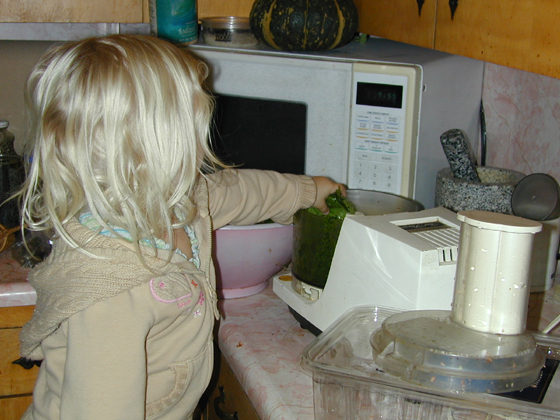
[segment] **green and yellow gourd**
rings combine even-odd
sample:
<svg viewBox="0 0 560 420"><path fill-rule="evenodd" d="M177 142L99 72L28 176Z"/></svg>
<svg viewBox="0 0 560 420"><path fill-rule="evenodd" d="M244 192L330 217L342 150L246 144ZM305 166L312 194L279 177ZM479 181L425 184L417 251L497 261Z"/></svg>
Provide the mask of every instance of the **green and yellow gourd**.
<svg viewBox="0 0 560 420"><path fill-rule="evenodd" d="M286 51L317 51L333 49L344 45L352 39L357 29L358 23L358 13L353 0L255 0L250 15L250 21L251 29L256 38L275 49Z"/></svg>

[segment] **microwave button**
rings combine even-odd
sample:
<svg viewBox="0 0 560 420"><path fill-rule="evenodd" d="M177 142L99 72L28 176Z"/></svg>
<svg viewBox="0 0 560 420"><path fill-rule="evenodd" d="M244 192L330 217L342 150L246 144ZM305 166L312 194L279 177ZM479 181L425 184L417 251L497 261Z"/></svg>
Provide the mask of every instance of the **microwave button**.
<svg viewBox="0 0 560 420"><path fill-rule="evenodd" d="M395 116L388 116L387 118L387 122L391 124L399 124L399 117Z"/></svg>
<svg viewBox="0 0 560 420"><path fill-rule="evenodd" d="M366 189L371 188L366 180L366 178L356 178L355 180L356 188L359 189Z"/></svg>
<svg viewBox="0 0 560 420"><path fill-rule="evenodd" d="M357 113L356 115L356 119L359 121L369 121L370 119L370 115L366 113Z"/></svg>
<svg viewBox="0 0 560 420"><path fill-rule="evenodd" d="M371 137L372 139L381 140L385 139L385 134L382 132L376 131L372 131L371 133Z"/></svg>
<svg viewBox="0 0 560 420"><path fill-rule="evenodd" d="M384 154L379 156L379 161L386 163L398 164L398 156L394 155L386 155Z"/></svg>
<svg viewBox="0 0 560 420"><path fill-rule="evenodd" d="M387 184L393 183L396 179L394 174L388 173L386 173L382 175L382 179L385 181L387 181Z"/></svg>
<svg viewBox="0 0 560 420"><path fill-rule="evenodd" d="M395 133L387 133L386 138L387 140L392 141L399 141L399 135Z"/></svg>
<svg viewBox="0 0 560 420"><path fill-rule="evenodd" d="M357 126L356 124L357 130L369 130L370 128L370 123L366 121L357 121Z"/></svg>
<svg viewBox="0 0 560 420"><path fill-rule="evenodd" d="M383 183L382 182L382 187L385 192L396 192L396 182L392 181L388 181Z"/></svg>
<svg viewBox="0 0 560 420"><path fill-rule="evenodd" d="M354 167L356 171L364 171L369 169L369 167L370 163L365 161L356 161Z"/></svg>
<svg viewBox="0 0 560 420"><path fill-rule="evenodd" d="M359 180L365 179L368 177L368 173L367 170L361 169L356 169L355 172L355 177Z"/></svg>
<svg viewBox="0 0 560 420"><path fill-rule="evenodd" d="M373 122L384 123L385 121L385 116L381 115L373 115L371 119L372 119Z"/></svg>
<svg viewBox="0 0 560 420"><path fill-rule="evenodd" d="M371 141L369 147L369 149L375 152L383 152L384 150L384 146L382 143L375 141Z"/></svg>
<svg viewBox="0 0 560 420"><path fill-rule="evenodd" d="M385 145L384 150L385 152L390 153L397 153L399 152L399 148L397 145L391 144L387 144L389 145Z"/></svg>
<svg viewBox="0 0 560 420"><path fill-rule="evenodd" d="M366 168L362 169L355 168L354 173L355 178L358 180L366 180L372 178L377 178L379 175L375 173L375 174L367 169Z"/></svg>
<svg viewBox="0 0 560 420"><path fill-rule="evenodd" d="M355 166L354 169L355 175L359 177L364 177L368 175L371 171L371 162L358 161Z"/></svg>
<svg viewBox="0 0 560 420"><path fill-rule="evenodd" d="M386 127L386 131L396 133L400 132L400 126L397 124L387 124Z"/></svg>
<svg viewBox="0 0 560 420"><path fill-rule="evenodd" d="M357 137L356 139L355 148L359 150L367 150L368 147L367 142L367 137Z"/></svg>
<svg viewBox="0 0 560 420"><path fill-rule="evenodd" d="M385 127L384 124L380 123L373 123L372 126L372 130L381 131L385 131Z"/></svg>
<svg viewBox="0 0 560 420"><path fill-rule="evenodd" d="M396 165L390 164L386 164L388 165L383 165L385 166L384 170L389 173L396 173L398 166Z"/></svg>
<svg viewBox="0 0 560 420"><path fill-rule="evenodd" d="M356 160L367 161L371 161L372 157L371 158L371 154L367 153L360 152L356 152L355 154L355 158Z"/></svg>
<svg viewBox="0 0 560 420"><path fill-rule="evenodd" d="M379 180L372 180L370 184L370 188L371 188L378 191L383 190L383 182Z"/></svg>

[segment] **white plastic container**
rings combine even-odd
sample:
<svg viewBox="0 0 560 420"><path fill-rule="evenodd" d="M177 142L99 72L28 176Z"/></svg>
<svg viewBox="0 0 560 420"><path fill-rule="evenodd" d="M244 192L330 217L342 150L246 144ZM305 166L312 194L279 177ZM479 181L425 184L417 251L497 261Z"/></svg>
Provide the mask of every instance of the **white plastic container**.
<svg viewBox="0 0 560 420"><path fill-rule="evenodd" d="M560 237L560 218L557 218L549 220L541 221L543 230L535 235L530 274L531 284L530 293L543 292L549 289L553 286L555 276L557 268Z"/></svg>
<svg viewBox="0 0 560 420"><path fill-rule="evenodd" d="M209 45L235 48L252 46L257 45L258 41L254 36L251 30L248 18L228 16L229 17L210 17L201 19L202 31L202 35L205 43Z"/></svg>
<svg viewBox="0 0 560 420"><path fill-rule="evenodd" d="M451 319L469 329L496 334L522 334L526 326L527 308L530 285L529 273L534 236L543 229L541 223L520 217L484 211L472 211L459 212L457 218L462 222L453 306Z"/></svg>
<svg viewBox="0 0 560 420"><path fill-rule="evenodd" d="M411 384L379 370L373 361L370 335L381 327L384 320L390 316L400 312L379 306L361 306L349 310L310 344L303 352L301 361L304 369L310 372L313 378L315 419L326 420L352 419L357 420L543 420L559 419L560 415L560 378L552 374L551 384L545 393L536 392L541 398L541 402L531 402L514 398L524 398L521 392L499 395L480 393L456 393L428 388ZM547 364L557 364L560 359L560 339L535 333L536 341L547 355ZM546 382L547 370L543 376L542 383Z"/></svg>

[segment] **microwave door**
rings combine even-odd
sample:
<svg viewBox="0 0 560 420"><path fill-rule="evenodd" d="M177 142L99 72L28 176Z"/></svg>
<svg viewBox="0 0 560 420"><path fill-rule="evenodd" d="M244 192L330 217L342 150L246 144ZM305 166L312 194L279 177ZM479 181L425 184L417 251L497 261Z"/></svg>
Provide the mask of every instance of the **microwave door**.
<svg viewBox="0 0 560 420"><path fill-rule="evenodd" d="M210 75L207 82L210 90L220 98L224 98L225 104L217 104L227 107L232 103L245 104L253 109L262 106L262 110L248 114L257 128L263 132L251 141L259 143L258 136L262 139L275 129L286 130L271 141L281 143L273 147L269 142L270 150L280 150L285 156L276 162L297 161L304 155L303 173L311 176L322 175L342 183L347 183L348 157L348 138L351 102L352 64L347 62L338 62L229 52L209 49L197 48L194 52L210 65ZM288 141L287 136L296 135L295 143L300 141L303 132L305 139L304 145L296 147ZM235 120L227 130L221 133L224 143L235 130ZM301 163L294 162L294 172L301 172ZM260 113L262 119L260 123L255 118ZM253 162L258 160L258 156L252 156ZM273 112L281 112L276 117ZM282 167L276 167L283 172Z"/></svg>
<svg viewBox="0 0 560 420"><path fill-rule="evenodd" d="M305 174L307 118L307 105L302 103L271 99L249 98L242 96L215 94L216 103L212 128L212 137L213 148L219 158L226 164L241 168L271 170L284 173Z"/></svg>

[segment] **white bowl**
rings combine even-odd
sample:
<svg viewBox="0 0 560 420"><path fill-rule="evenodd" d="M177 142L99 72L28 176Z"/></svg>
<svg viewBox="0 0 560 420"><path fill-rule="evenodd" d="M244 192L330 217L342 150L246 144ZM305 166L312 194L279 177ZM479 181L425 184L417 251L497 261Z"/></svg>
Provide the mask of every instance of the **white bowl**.
<svg viewBox="0 0 560 420"><path fill-rule="evenodd" d="M266 288L269 279L291 261L293 245L293 225L284 225L276 223L267 223L245 226L238 226L228 225L219 229L214 232L214 239L213 256L217 277L217 293L219 298L228 299L249 296L260 292Z"/></svg>

